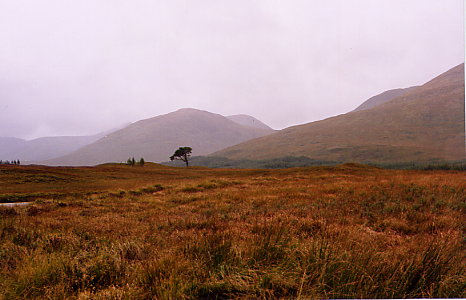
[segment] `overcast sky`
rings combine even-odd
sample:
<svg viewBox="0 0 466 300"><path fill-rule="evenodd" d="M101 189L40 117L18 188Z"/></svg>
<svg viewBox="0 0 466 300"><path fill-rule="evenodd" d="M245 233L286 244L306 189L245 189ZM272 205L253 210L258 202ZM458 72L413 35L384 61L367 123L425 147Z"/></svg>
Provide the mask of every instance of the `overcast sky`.
<svg viewBox="0 0 466 300"><path fill-rule="evenodd" d="M227 115L243 113L254 116L276 129L317 120L350 111L368 98L385 90L421 84L464 61L463 0L196 0L40 0L0 0L0 135L28 138L51 135L89 135L129 122L171 112L185 106Z"/></svg>

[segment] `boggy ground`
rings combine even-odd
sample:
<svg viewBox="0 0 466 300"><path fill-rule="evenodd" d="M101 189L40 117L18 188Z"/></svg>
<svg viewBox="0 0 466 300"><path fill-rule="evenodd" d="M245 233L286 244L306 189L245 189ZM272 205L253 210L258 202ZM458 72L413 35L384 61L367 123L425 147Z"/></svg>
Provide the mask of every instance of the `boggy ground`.
<svg viewBox="0 0 466 300"><path fill-rule="evenodd" d="M316 167L279 170L224 170L201 168L173 168L150 164L143 167L108 165L90 168L65 168L0 166L0 198L4 201L36 200L28 207L0 208L0 294L5 298L135 299L231 298L377 298L466 297L466 241L465 234L466 188L465 173L456 171L392 171L352 164L333 167Z"/></svg>

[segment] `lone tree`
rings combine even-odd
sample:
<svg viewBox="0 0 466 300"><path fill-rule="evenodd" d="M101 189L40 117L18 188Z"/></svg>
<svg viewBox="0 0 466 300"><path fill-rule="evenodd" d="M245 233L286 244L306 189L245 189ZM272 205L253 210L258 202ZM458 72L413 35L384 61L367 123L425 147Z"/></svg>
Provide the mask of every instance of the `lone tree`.
<svg viewBox="0 0 466 300"><path fill-rule="evenodd" d="M140 166L144 166L145 162L146 161L142 158L140 158L139 163Z"/></svg>
<svg viewBox="0 0 466 300"><path fill-rule="evenodd" d="M186 163L186 167L190 166L189 165L189 158L192 152L192 148L190 147L181 147L177 150L176 150L174 154L170 157L171 161L178 159L183 161Z"/></svg>

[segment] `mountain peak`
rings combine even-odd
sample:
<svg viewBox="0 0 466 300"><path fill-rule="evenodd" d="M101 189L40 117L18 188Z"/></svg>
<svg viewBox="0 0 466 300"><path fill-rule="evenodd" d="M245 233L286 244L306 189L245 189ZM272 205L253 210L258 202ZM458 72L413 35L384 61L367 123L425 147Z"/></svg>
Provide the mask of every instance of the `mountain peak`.
<svg viewBox="0 0 466 300"><path fill-rule="evenodd" d="M203 110L192 108L183 108L179 109L171 113L210 113L210 112Z"/></svg>

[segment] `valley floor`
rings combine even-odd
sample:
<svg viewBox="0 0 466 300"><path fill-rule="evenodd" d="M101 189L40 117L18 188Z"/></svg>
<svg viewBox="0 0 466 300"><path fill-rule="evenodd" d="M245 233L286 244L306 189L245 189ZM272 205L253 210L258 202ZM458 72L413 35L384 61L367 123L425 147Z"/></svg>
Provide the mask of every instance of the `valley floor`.
<svg viewBox="0 0 466 300"><path fill-rule="evenodd" d="M234 170L199 168L176 168L147 164L143 166L106 165L86 168L61 168L33 166L0 166L0 202L35 201L29 206L0 207L0 298L142 299L225 298L379 298L466 297L466 241L465 236L466 188L465 173L458 171L415 171L387 170L352 164L330 167L315 167L275 170Z"/></svg>

